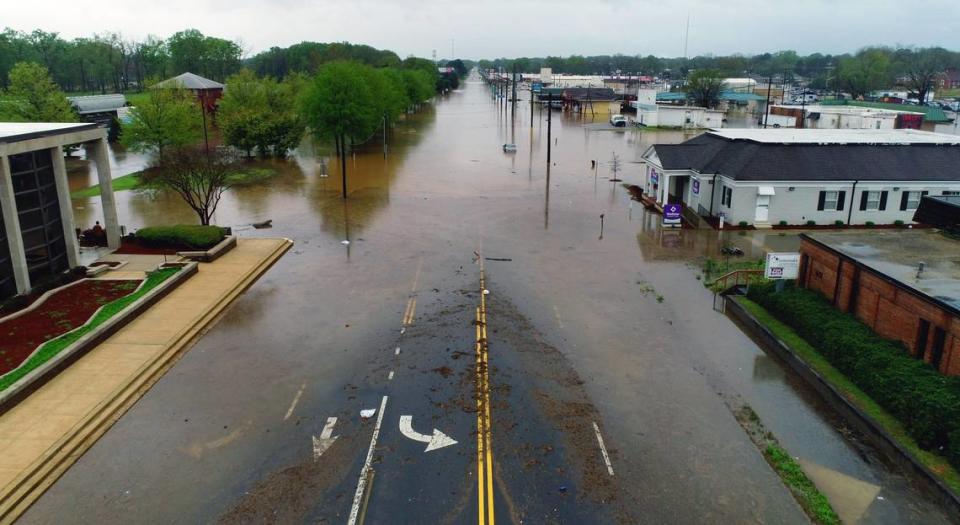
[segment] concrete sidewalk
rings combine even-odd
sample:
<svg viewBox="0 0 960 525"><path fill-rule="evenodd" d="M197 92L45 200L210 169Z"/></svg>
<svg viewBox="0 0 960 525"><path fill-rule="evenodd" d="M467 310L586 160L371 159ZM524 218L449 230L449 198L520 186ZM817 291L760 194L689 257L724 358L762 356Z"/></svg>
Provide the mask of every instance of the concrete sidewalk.
<svg viewBox="0 0 960 525"><path fill-rule="evenodd" d="M233 301L289 249L293 242L285 239L241 239L235 248L214 262L199 264L199 272L134 320L0 417L0 495L0 523L12 522L64 472L172 366L177 358L204 332Z"/></svg>

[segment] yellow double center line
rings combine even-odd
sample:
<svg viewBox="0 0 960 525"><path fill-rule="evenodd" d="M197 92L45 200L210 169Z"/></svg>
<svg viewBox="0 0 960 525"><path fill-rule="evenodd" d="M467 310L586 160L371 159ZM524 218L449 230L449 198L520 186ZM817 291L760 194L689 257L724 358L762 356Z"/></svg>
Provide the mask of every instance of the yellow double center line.
<svg viewBox="0 0 960 525"><path fill-rule="evenodd" d="M492 460L489 374L488 348L487 339L485 294L486 288L482 256L480 259L480 305L476 310L476 364L477 404L477 461L478 483L478 524L494 524L494 502Z"/></svg>
<svg viewBox="0 0 960 525"><path fill-rule="evenodd" d="M408 326L412 325L415 316L416 308L416 298L411 296L408 300L402 323L402 326Z"/></svg>

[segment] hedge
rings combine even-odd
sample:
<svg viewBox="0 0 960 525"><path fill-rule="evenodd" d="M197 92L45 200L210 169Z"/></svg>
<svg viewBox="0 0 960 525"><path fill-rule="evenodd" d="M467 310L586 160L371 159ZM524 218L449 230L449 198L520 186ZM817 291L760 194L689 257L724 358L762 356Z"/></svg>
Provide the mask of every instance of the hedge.
<svg viewBox="0 0 960 525"><path fill-rule="evenodd" d="M775 293L772 282L751 286L747 297L765 308L816 348L828 361L901 422L920 447L943 453L953 465L960 467L960 378L941 374L930 365L912 357L901 343L881 337L852 315L838 311L819 293L789 285L781 293Z"/></svg>
<svg viewBox="0 0 960 525"><path fill-rule="evenodd" d="M188 225L177 225L175 226L163 226L147 227L137 230L136 237L141 243L148 246L181 248L186 247L198 249L207 249L215 245L224 239L225 235L224 229L218 226Z"/></svg>

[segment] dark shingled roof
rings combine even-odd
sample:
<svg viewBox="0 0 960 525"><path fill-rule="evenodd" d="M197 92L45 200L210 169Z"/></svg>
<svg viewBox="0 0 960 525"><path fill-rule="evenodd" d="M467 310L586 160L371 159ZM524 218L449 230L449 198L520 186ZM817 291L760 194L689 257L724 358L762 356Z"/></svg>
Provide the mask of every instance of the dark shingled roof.
<svg viewBox="0 0 960 525"><path fill-rule="evenodd" d="M885 145L863 144L797 144L763 143L745 140L732 140L707 133L680 144L653 146L664 170L692 169L705 174L718 173L736 180L751 181L818 181L841 180L885 181L960 181L960 146L937 144Z"/></svg>

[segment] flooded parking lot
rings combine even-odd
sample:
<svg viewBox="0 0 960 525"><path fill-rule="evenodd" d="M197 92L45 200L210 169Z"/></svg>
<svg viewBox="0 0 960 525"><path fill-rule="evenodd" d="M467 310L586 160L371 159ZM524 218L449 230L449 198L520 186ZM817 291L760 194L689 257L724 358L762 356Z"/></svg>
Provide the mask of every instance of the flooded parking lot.
<svg viewBox="0 0 960 525"><path fill-rule="evenodd" d="M653 143L682 143L692 132L612 129L605 114L589 118L552 112L551 163L546 164L547 113L520 102L514 120L496 104L483 84L474 79L390 131L386 157L381 142L366 144L347 159L349 198L341 199L340 163L308 140L286 161L265 161L279 173L264 183L230 190L214 218L241 234L291 237L297 244L165 377L24 516L24 523L54 522L71 512L80 521L116 522L225 521L342 522L349 516L366 451L374 449L375 470L366 507L373 522L462 522L475 519L479 496L474 382L479 259L486 259L492 424L492 504L501 519L516 522L670 522L803 523L806 518L731 414L748 404L791 453L825 474L822 488L848 523L930 523L946 521L946 515L860 441L796 378L712 307L714 297L697 278L705 258L721 258L721 248L734 244L755 260L768 251L794 251L799 243L795 232L667 229L609 176L613 155L624 161L619 176L627 184L640 182L642 153ZM119 220L129 228L194 221L192 212L172 194L118 191ZM427 453L411 445L397 422L407 414L422 433L437 428L459 443ZM145 156L113 149L114 177L139 170L149 161ZM311 445L332 416L339 440L317 461ZM73 200L78 225L100 220L98 197ZM370 407L386 413L378 446L369 445L373 422L357 415ZM71 188L87 187L96 178L81 159L71 164ZM607 469L591 426L609 449L611 473ZM273 230L253 230L249 224L273 219ZM516 153L503 153L506 142L516 143Z"/></svg>

